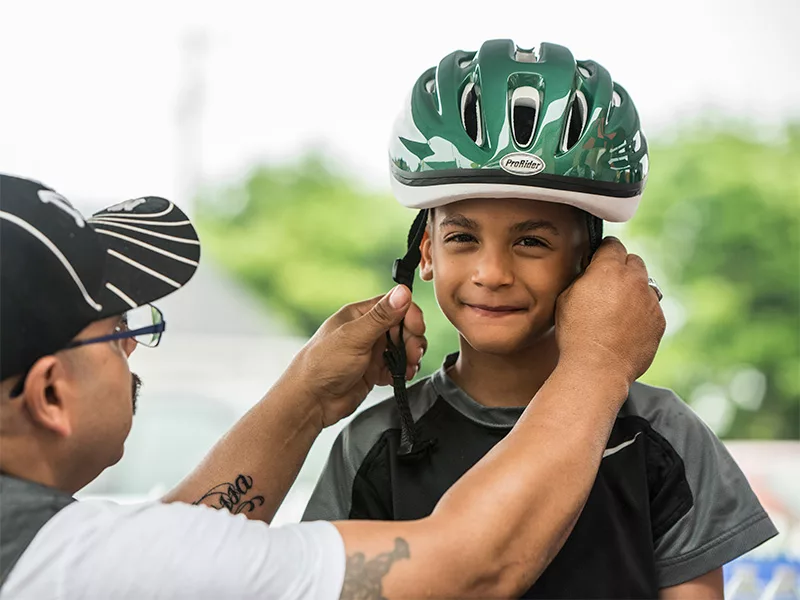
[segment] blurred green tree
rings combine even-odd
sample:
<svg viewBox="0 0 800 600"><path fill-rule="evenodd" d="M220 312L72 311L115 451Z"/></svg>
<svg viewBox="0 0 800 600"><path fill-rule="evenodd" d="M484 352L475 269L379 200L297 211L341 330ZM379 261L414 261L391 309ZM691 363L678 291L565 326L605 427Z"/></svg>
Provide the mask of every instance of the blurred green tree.
<svg viewBox="0 0 800 600"><path fill-rule="evenodd" d="M620 231L642 254L668 294L664 302L672 326L645 381L671 388L695 406L711 407L723 416L716 422L717 433L734 438L800 438L800 126L788 128L784 140L758 141L749 132L696 126L667 142L652 144L651 171L645 198L635 218ZM370 192L327 166L322 156L310 155L292 165L258 167L240 184L210 191L199 200L197 220L205 249L260 296L273 312L280 314L302 334L310 336L324 319L345 303L383 293L392 286L390 271L393 260L404 253L407 232L415 213L399 206L388 194ZM457 336L437 307L431 285L417 280L415 298L425 312L430 346L421 375L438 368L444 356L457 348Z"/></svg>
<svg viewBox="0 0 800 600"><path fill-rule="evenodd" d="M751 131L730 126L723 130L697 126L680 132L672 142L653 146L648 187L637 215L624 229L627 237L641 246L645 259L653 265L670 303L665 310L679 321L662 344L656 359L643 380L672 388L692 405L717 413L717 433L733 438L800 438L800 126L788 126L782 139L759 141Z"/></svg>
<svg viewBox="0 0 800 600"><path fill-rule="evenodd" d="M242 182L233 186L209 191L199 199L197 221L205 250L257 294L271 311L281 316L302 335L311 336L325 319L344 304L385 293L394 285L390 275L393 261L405 253L407 234L416 212L402 207L388 194L368 191L328 166L322 156L308 155L293 165L258 167ZM432 286L416 278L413 298L424 310L430 345L421 374L429 373L438 368L446 354L457 349L457 336L436 305Z"/></svg>

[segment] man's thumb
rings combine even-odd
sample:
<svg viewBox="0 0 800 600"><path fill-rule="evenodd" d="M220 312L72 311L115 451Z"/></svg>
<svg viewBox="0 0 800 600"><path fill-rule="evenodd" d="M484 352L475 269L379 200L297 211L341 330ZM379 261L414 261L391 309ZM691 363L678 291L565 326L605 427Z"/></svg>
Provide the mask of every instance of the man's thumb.
<svg viewBox="0 0 800 600"><path fill-rule="evenodd" d="M369 311L352 323L351 330L357 330L356 335L370 345L389 329L398 324L405 315L411 303L411 291L403 285L398 285L377 302Z"/></svg>

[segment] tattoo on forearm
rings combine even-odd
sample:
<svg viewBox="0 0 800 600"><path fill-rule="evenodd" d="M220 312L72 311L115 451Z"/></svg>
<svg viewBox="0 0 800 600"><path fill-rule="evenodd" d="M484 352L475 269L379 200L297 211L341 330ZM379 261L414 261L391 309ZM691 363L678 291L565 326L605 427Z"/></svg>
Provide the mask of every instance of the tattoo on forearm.
<svg viewBox="0 0 800 600"><path fill-rule="evenodd" d="M345 575L340 600L386 600L382 594L382 584L384 576L388 573L394 563L398 560L410 558L409 544L402 538L396 538L394 549L390 552L381 554L366 562L364 553L356 553L347 557Z"/></svg>
<svg viewBox="0 0 800 600"><path fill-rule="evenodd" d="M208 499L212 499L218 502L218 505L214 503L209 504L214 508L219 509L225 509L234 514L238 514L244 512L248 513L252 512L255 508L263 505L265 501L263 496L257 495L245 500L245 497L251 489L253 485L253 481L252 477L240 473L233 482L227 482L219 484L208 491L198 500L192 503L196 505Z"/></svg>

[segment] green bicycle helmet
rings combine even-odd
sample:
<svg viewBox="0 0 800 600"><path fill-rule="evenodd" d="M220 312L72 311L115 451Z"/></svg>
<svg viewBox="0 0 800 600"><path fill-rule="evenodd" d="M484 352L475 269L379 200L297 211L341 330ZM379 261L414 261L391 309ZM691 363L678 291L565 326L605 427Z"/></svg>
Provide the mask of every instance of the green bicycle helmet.
<svg viewBox="0 0 800 600"><path fill-rule="evenodd" d="M511 40L493 40L485 42L477 53L457 51L446 56L438 66L425 71L412 88L411 94L394 126L389 147L393 193L404 206L425 209L475 197L505 197L526 198L570 204L606 221L626 221L633 216L641 197L648 169L647 147L636 108L625 90L612 80L607 70L593 61L576 61L568 48L544 42L538 50L519 50Z"/></svg>
<svg viewBox="0 0 800 600"><path fill-rule="evenodd" d="M510 40L487 40L477 52L454 51L418 78L393 128L389 149L392 189L396 198L407 207L421 209L409 233L407 256L394 262L393 280L411 288L420 258L420 247L429 209L470 198L523 198L569 204L586 212L592 252L600 244L603 220L622 222L632 218L641 198L648 172L648 151L635 106L626 91L612 79L607 70L593 61L576 61L568 48L545 42L537 49L520 49ZM394 391L401 418L400 456L419 456L432 446L432 440L418 442L405 391L406 352L387 335L386 362L394 377Z"/></svg>

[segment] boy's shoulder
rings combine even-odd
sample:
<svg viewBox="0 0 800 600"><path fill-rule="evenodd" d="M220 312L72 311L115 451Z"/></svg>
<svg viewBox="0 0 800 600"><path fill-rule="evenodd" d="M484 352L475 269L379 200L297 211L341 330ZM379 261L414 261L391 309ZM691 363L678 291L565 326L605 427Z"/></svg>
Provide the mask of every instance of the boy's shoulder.
<svg viewBox="0 0 800 600"><path fill-rule="evenodd" d="M669 438L676 434L686 434L698 430L707 430L707 426L688 404L684 401L671 389L649 385L639 382L634 382L629 391L628 397L619 413L619 417L638 417L646 420L652 429L664 436Z"/></svg>
<svg viewBox="0 0 800 600"><path fill-rule="evenodd" d="M658 584L662 588L684 583L711 571L734 559L774 536L777 532L741 470L723 444L707 424L673 390L637 383L631 386L628 397L618 417L640 419L633 427L649 434L644 438L655 442L647 445L648 485Z"/></svg>
<svg viewBox="0 0 800 600"><path fill-rule="evenodd" d="M400 429L401 425L400 418L394 396L389 397L358 413L342 431L342 443L351 455L356 454L365 455L378 441L385 432L394 429ZM414 383L407 390L409 404L414 421L418 421L431 407L435 402L438 395L433 385L431 377L426 377Z"/></svg>
<svg viewBox="0 0 800 600"><path fill-rule="evenodd" d="M629 391L629 395L618 416L618 422L625 430L624 422L631 418L640 421L631 423L632 428L645 432L654 443L652 447L654 453L671 458L667 462L684 471L684 475L693 490L705 487L703 480L710 476L709 469L700 468L704 465L719 463L716 469L730 471L731 478L738 479L738 468L715 433L673 390L634 382ZM663 460L657 459L656 464L662 464Z"/></svg>
<svg viewBox="0 0 800 600"><path fill-rule="evenodd" d="M657 412L659 408L669 411L678 409L681 405L686 406L680 397L671 389L647 384L636 381L630 387L627 401L625 407L634 413L646 418Z"/></svg>

